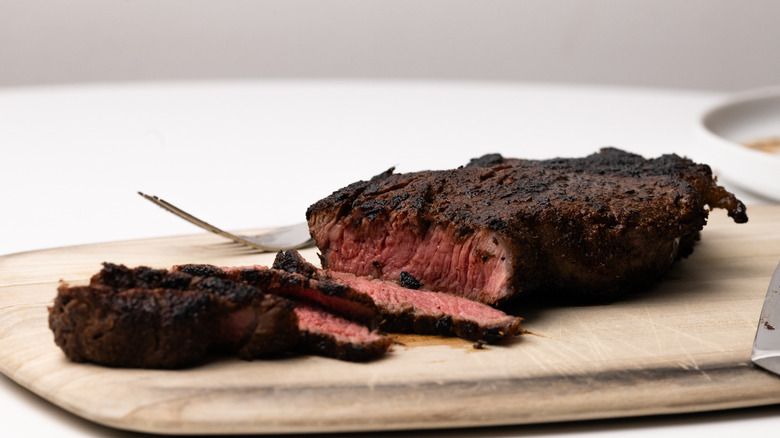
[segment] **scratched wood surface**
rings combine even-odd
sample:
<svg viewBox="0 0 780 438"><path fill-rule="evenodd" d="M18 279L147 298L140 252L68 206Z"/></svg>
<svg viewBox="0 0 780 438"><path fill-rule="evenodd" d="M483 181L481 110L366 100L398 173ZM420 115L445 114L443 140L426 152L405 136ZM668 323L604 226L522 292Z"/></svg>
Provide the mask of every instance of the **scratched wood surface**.
<svg viewBox="0 0 780 438"><path fill-rule="evenodd" d="M131 370L70 363L54 344L47 326L47 307L54 297L58 280L81 283L98 270L102 261L159 267L188 262L223 264L270 263L272 255L259 254L208 234L89 245L0 256L0 371L38 395L67 410L95 422L122 429L172 434L202 434L360 431L516 424L689 412L780 403L780 378L753 367L748 358L767 285L780 256L780 207L761 207L750 209L750 223L736 226L720 211L714 212L692 257L681 262L659 285L621 301L604 305L556 308L539 306L518 310L526 319L527 334L506 345L475 349L466 341L429 337L399 336L392 352L384 359L363 365L315 357L249 362L229 358L181 371ZM315 262L316 253L308 249L303 255Z"/></svg>

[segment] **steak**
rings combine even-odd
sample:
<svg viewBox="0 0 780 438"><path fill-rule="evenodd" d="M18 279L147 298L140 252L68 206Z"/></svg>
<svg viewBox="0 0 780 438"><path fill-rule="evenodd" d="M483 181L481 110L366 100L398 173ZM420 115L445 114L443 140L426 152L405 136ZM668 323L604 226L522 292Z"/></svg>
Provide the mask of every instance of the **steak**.
<svg viewBox="0 0 780 438"><path fill-rule="evenodd" d="M298 319L294 311L294 303L281 297L262 293L257 288L212 277L202 278L143 267L132 269L119 265L105 264L103 270L92 278L88 286L68 286L65 282L60 285L53 306L49 308L49 325L54 334L55 342L70 360L122 367L159 368L177 368L199 364L210 354L218 352L236 354L245 359L274 355L293 351L299 343Z"/></svg>
<svg viewBox="0 0 780 438"><path fill-rule="evenodd" d="M496 306L521 293L555 293L578 297L611 297L652 284L667 272L675 261L690 255L711 209L724 208L737 224L748 221L744 204L717 184L709 167L672 154L651 160L610 147L588 157L541 160L508 159L496 154L481 157L458 169L397 174L392 169L369 180L356 182L311 205L305 214L325 269L397 282L413 277L423 290L446 292Z"/></svg>
<svg viewBox="0 0 780 438"><path fill-rule="evenodd" d="M500 310L463 298L436 292L413 290L394 283L384 281L369 277L358 277L348 273L322 270L310 265L297 251L292 250L278 253L272 268L298 273L302 275L347 286L370 296L379 311L379 328L387 332L425 334L429 335L454 336L473 341L496 342L519 334L522 318L509 315Z"/></svg>

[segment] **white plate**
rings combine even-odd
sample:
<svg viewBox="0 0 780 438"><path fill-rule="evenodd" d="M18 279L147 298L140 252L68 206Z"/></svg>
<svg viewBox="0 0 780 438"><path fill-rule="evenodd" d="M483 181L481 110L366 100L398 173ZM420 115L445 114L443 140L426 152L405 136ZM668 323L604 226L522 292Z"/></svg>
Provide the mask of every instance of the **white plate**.
<svg viewBox="0 0 780 438"><path fill-rule="evenodd" d="M780 86L743 92L733 96L706 111L701 117L699 128L702 145L710 163L718 174L736 186L776 200L780 200L780 154L773 154L749 148L742 144L768 138L780 138Z"/></svg>

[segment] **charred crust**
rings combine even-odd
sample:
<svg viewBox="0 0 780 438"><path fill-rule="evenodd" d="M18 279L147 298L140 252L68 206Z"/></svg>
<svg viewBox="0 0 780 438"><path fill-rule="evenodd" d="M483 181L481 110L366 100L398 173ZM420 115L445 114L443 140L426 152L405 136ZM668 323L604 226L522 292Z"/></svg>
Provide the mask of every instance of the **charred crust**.
<svg viewBox="0 0 780 438"><path fill-rule="evenodd" d="M267 287L271 281L267 273L261 270L249 268L251 269L242 269L232 275L226 273L214 274L221 277L236 277L237 280L246 283L259 287Z"/></svg>
<svg viewBox="0 0 780 438"><path fill-rule="evenodd" d="M451 315L446 315L446 316L436 319L435 324L435 329L437 333L451 333L453 329L453 319Z"/></svg>
<svg viewBox="0 0 780 438"><path fill-rule="evenodd" d="M423 283L422 283L413 276L406 271L402 271L399 276L398 282L402 286L406 288L415 290L419 289L423 287Z"/></svg>
<svg viewBox="0 0 780 438"><path fill-rule="evenodd" d="M498 231L504 230L508 228L509 225L507 223L504 219L498 218L490 218L487 223L487 227L493 230Z"/></svg>
<svg viewBox="0 0 780 438"><path fill-rule="evenodd" d="M339 205L335 215L338 217L344 217L349 215L355 206L355 201L371 183L370 181L358 181L332 193L331 195L319 201L307 208L305 216L307 221L311 221L314 216L321 211L329 209L334 204ZM381 174L374 178L380 178Z"/></svg>
<svg viewBox="0 0 780 438"><path fill-rule="evenodd" d="M391 167L389 168L383 172L372 177L370 181L374 182L377 181L384 179L394 174L395 168L396 167Z"/></svg>
<svg viewBox="0 0 780 438"><path fill-rule="evenodd" d="M410 196L408 192L402 192L404 193L394 195L392 199L390 208L394 209L398 207L401 203L403 201L407 200ZM424 200L419 195L410 201L413 206L420 205L416 208L421 208L424 204Z"/></svg>
<svg viewBox="0 0 780 438"><path fill-rule="evenodd" d="M410 206L415 209L420 210L424 210L428 202L427 201L424 196L414 196L410 201ZM396 203L394 207L394 208L398 208L398 203Z"/></svg>
<svg viewBox="0 0 780 438"><path fill-rule="evenodd" d="M728 215L733 218L736 223L748 223L748 218L745 204L741 201L737 201L734 206L733 209L729 210Z"/></svg>
<svg viewBox="0 0 780 438"><path fill-rule="evenodd" d="M352 290L351 288L337 283L326 280L318 280L318 290L325 294L325 295L332 296L342 297Z"/></svg>
<svg viewBox="0 0 780 438"><path fill-rule="evenodd" d="M206 313L211 300L207 293L184 293L180 291L168 289L164 293L164 301L170 310L170 318L173 324L190 324L197 320Z"/></svg>
<svg viewBox="0 0 780 438"><path fill-rule="evenodd" d="M365 362L377 359L386 353L389 349L392 343L392 339L385 336L374 342L365 342L357 344L339 342L332 337L317 333L303 332L300 340L298 349L303 353L308 354L314 354L346 361L355 362Z"/></svg>
<svg viewBox="0 0 780 438"><path fill-rule="evenodd" d="M383 199L376 200L368 200L359 205L359 209L364 216L370 220L368 221L373 221L381 215L386 214L386 213L391 202Z"/></svg>
<svg viewBox="0 0 780 438"><path fill-rule="evenodd" d="M506 337L506 334L503 329L495 327L490 327L483 330L480 336L480 340L490 343L491 342L496 342Z"/></svg>
<svg viewBox="0 0 780 438"><path fill-rule="evenodd" d="M206 277L223 275L225 271L218 267L212 265L202 264L185 264L175 266L171 269L178 271L194 276L199 277Z"/></svg>
<svg viewBox="0 0 780 438"><path fill-rule="evenodd" d="M212 295L226 299L238 305L244 305L264 295L258 288L242 283L238 283L216 277L202 277L196 283L196 287L200 290L208 291Z"/></svg>
<svg viewBox="0 0 780 438"><path fill-rule="evenodd" d="M460 240L474 233L475 231L472 227L467 225L462 225L464 226L459 227L457 235L457 240Z"/></svg>
<svg viewBox="0 0 780 438"><path fill-rule="evenodd" d="M502 324L495 326L483 326L474 321L461 320L450 315L441 316L425 315L415 315L413 310L394 314L383 314L379 328L387 332L410 333L451 337L457 337L469 341L482 341L488 343L495 343L520 334L521 318L510 317Z"/></svg>
<svg viewBox="0 0 780 438"><path fill-rule="evenodd" d="M104 284L108 286L120 288L127 288L132 287L135 283L135 277L133 274L132 270L123 265L105 262L103 266L102 270L91 278L91 284Z"/></svg>
<svg viewBox="0 0 780 438"><path fill-rule="evenodd" d="M188 288L192 281L192 276L182 272L170 272L163 276L159 280L159 284L161 288L181 290Z"/></svg>
<svg viewBox="0 0 780 438"><path fill-rule="evenodd" d="M296 273L307 276L314 276L317 272L316 268L305 260L297 251L289 250L278 252L272 265L272 268L279 269L289 272Z"/></svg>
<svg viewBox="0 0 780 438"><path fill-rule="evenodd" d="M495 153L490 153L492 154L487 154L480 157L471 159L465 167L491 167L500 165L504 163L504 158L501 154Z"/></svg>

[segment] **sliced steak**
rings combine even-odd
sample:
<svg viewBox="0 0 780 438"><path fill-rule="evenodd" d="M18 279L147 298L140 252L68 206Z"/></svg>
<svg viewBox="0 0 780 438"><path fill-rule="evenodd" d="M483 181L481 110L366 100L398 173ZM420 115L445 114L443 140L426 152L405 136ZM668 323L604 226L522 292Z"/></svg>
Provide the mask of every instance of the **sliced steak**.
<svg viewBox="0 0 780 438"><path fill-rule="evenodd" d="M358 277L349 273L321 270L310 264L297 252L290 250L277 254L273 267L319 279L323 279L353 288L370 296L376 304L380 314L380 328L388 332L425 334L447 336L454 336L474 341L494 342L514 336L520 332L521 318L509 315L495 308L463 298L436 292L413 290L394 283L383 281L369 277Z"/></svg>
<svg viewBox="0 0 780 438"><path fill-rule="evenodd" d="M377 317L377 309L375 304L369 296L345 285L339 284L326 280L258 265L238 267L221 267L205 264L184 264L172 267L172 271L202 277L216 277L251 285L269 293L283 296L300 301L312 303L329 310L348 319L360 322L370 326L375 326Z"/></svg>
<svg viewBox="0 0 780 438"><path fill-rule="evenodd" d="M210 353L217 352L236 354L247 359L293 351L299 343L298 319L292 302L278 296L260 293L257 288L216 278L201 278L142 267L136 270L119 265L105 264L104 269L92 279L88 286L69 286L62 282L53 306L49 308L49 325L54 334L54 340L69 359L78 362L87 361L110 366L152 368L175 368L194 365L203 361Z"/></svg>
<svg viewBox="0 0 780 438"><path fill-rule="evenodd" d="M342 286L337 287L283 271L257 267L224 270L206 265L181 265L181 269L163 270L140 266L135 268L106 263L101 271L92 277L88 286L60 285L54 304L49 310L49 324L57 343L69 359L78 362L87 361L109 366L151 368L178 368L202 363L210 354L235 354L246 360L295 353L313 354L351 361L365 361L378 358L390 348L391 339L359 323L342 318L314 305L302 303L282 296L308 297L321 287L339 297L356 296L354 304L349 310L360 309L359 316L365 318L366 303L373 304L367 296ZM289 291L297 288L307 290L297 295ZM375 307L370 307L372 321L376 314Z"/></svg>
<svg viewBox="0 0 780 438"><path fill-rule="evenodd" d="M396 174L391 170L369 180L354 183L311 205L307 211L308 224L321 254L322 268L396 282L405 274L422 283L422 289L447 292L492 305L500 304L520 292L568 293L575 296L610 297L651 284L669 270L675 260L690 254L711 208L726 208L737 223L748 221L744 205L714 181L709 167L671 154L652 161L612 148L584 158L539 161L506 159L498 155L485 156L459 169Z"/></svg>
<svg viewBox="0 0 780 438"><path fill-rule="evenodd" d="M298 318L301 337L299 348L300 352L351 361L366 361L375 359L387 352L391 344L392 339L370 328L377 326L377 308L370 296L345 285L314 277L258 265L237 267L221 267L205 264L185 264L172 267L172 271L199 276L222 278L247 284L269 293L287 297L296 302L295 313Z"/></svg>

